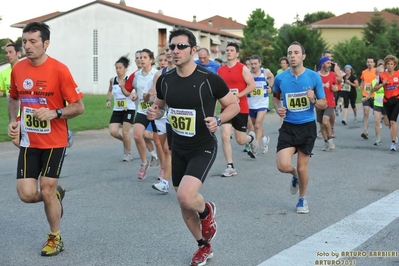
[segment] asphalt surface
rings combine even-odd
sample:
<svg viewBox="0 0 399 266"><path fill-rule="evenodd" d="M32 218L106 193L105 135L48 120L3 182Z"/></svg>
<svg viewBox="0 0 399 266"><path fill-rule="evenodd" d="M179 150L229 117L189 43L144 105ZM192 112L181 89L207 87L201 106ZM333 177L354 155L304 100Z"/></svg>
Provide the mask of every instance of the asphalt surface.
<svg viewBox="0 0 399 266"><path fill-rule="evenodd" d="M11 143L0 143L0 261L0 266L49 265L138 265L168 265L173 266L188 265L196 248L196 243L183 222L174 189L164 196L150 187L156 181L158 167L149 168L146 179L141 181L137 179L140 161L133 145L133 162L122 162L122 144L110 136L105 130L79 132L74 135L75 142L66 158L59 183L66 187L61 232L66 250L56 257L40 257L40 251L49 230L42 204L26 204L20 201L16 192L15 174L18 151ZM382 146L373 146L375 138L373 116L370 123L368 140L361 139L363 114L359 105L358 123L354 123L350 109L347 127L340 123L342 115L338 116L335 128L335 149L327 152L322 151L323 141L317 138L310 164L310 179L307 197L310 213L301 216L294 211L298 196L289 193L290 176L279 172L276 167L275 156L279 124L279 118L274 114L267 114L264 124L265 133L271 137L268 154L259 153L255 161L242 151L243 147L232 141L234 164L238 172L238 176L227 178L219 177L226 167L220 140L218 156L200 192L206 200L215 202L217 209L218 234L213 241L214 258L208 261L207 265L258 265L284 250L302 241L359 210L397 190L399 186L399 152L390 151L389 130L384 125L382 130L383 142ZM395 219L392 223L360 245L355 249L363 251L399 251L399 220ZM355 259L356 265L399 265L399 258L377 258L363 257ZM296 258L292 257L292 265L298 265ZM399 209L399 201L391 207ZM328 252L320 243L320 251Z"/></svg>

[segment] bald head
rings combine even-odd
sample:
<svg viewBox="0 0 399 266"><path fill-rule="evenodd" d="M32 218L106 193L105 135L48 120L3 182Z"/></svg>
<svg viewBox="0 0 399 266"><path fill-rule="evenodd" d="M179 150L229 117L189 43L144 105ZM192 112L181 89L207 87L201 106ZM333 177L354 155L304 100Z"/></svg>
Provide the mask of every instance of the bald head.
<svg viewBox="0 0 399 266"><path fill-rule="evenodd" d="M207 49L203 48L201 48L200 50L199 48L198 54L198 58L201 64L201 65L205 65L209 64L210 60L209 61L210 56L209 51Z"/></svg>

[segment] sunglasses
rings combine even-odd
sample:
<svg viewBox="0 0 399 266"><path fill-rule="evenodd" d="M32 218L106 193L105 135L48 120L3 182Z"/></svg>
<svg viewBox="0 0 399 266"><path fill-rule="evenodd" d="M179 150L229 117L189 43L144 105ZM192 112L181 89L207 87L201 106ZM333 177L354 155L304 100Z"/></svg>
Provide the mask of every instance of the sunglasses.
<svg viewBox="0 0 399 266"><path fill-rule="evenodd" d="M169 47L173 52L177 46L178 51L179 50L183 50L189 47L193 47L189 44L184 44L180 43L176 45L174 44L170 44Z"/></svg>

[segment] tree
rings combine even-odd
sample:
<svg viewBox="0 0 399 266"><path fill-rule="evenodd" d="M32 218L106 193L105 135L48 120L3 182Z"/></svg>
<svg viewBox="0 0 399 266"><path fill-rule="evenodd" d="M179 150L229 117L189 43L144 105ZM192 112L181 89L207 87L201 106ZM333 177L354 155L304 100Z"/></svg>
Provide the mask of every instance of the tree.
<svg viewBox="0 0 399 266"><path fill-rule="evenodd" d="M267 63L267 62L272 56L272 43L277 33L277 29L274 26L274 19L268 15L267 16L263 10L258 8L252 12L247 22L247 26L243 29L244 37L241 41L242 43L240 53L241 61L254 54L258 54L261 58L263 63Z"/></svg>
<svg viewBox="0 0 399 266"><path fill-rule="evenodd" d="M399 16L399 7L395 7L393 8L388 8L382 10L385 11L386 11Z"/></svg>
<svg viewBox="0 0 399 266"><path fill-rule="evenodd" d="M311 13L307 13L304 17L303 23L304 25L308 25L315 22L325 19L332 18L330 17L335 17L335 14L331 13L333 12L317 11L319 12Z"/></svg>
<svg viewBox="0 0 399 266"><path fill-rule="evenodd" d="M354 36L351 40L339 43L334 46L333 50L334 60L339 64L341 68L348 64L352 66L354 71L358 77L361 72L366 66L366 58L370 56L369 49L366 45L364 41Z"/></svg>
<svg viewBox="0 0 399 266"><path fill-rule="evenodd" d="M317 63L320 58L323 51L327 46L325 40L321 37L321 33L317 30L312 30L305 26L301 26L299 27L286 24L281 27L273 47L274 52L273 55L273 64L271 68L275 74L279 67L278 62L279 58L287 55L287 50L292 42L297 41L303 45L306 51L306 58L304 62L304 66L311 69L314 69L314 65Z"/></svg>
<svg viewBox="0 0 399 266"><path fill-rule="evenodd" d="M390 46L390 50L389 54L397 54L399 50L399 41L398 43L399 37L399 24L395 21L393 21L388 29L387 35L386 36L389 42ZM381 58L383 58L382 55Z"/></svg>
<svg viewBox="0 0 399 266"><path fill-rule="evenodd" d="M370 22L366 22L366 27L363 31L363 39L366 43L367 46L372 45L379 45L379 38L381 35L385 35L387 31L387 24L383 18L380 12L376 11L372 17L371 16Z"/></svg>

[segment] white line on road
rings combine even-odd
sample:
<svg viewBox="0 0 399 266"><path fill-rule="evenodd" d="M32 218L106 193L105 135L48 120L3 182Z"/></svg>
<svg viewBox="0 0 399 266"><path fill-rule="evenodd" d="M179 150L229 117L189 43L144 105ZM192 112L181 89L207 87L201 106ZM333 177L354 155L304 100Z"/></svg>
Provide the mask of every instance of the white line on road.
<svg viewBox="0 0 399 266"><path fill-rule="evenodd" d="M363 208L321 231L291 247L279 253L258 265L259 266L301 265L302 266L315 265L315 260L334 259L338 258L331 256L331 252L338 253L340 256L342 251L351 251L362 244L396 219L399 218L399 189L383 198ZM317 256L317 252L328 252L330 256Z"/></svg>

